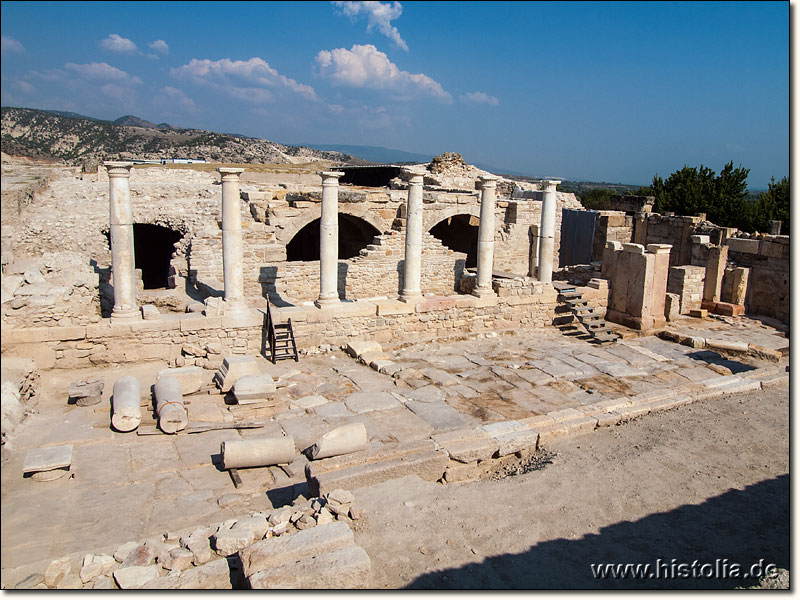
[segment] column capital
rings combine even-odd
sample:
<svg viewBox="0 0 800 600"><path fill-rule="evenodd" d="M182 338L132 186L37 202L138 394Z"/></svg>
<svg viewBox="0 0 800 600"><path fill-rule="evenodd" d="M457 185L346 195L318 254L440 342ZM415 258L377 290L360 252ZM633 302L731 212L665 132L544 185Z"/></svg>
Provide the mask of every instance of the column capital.
<svg viewBox="0 0 800 600"><path fill-rule="evenodd" d="M117 161L104 161L103 166L107 169L109 178L123 177L128 178L130 175L130 170L133 165L133 162Z"/></svg>
<svg viewBox="0 0 800 600"><path fill-rule="evenodd" d="M422 169L416 168L408 168L404 169L404 173L408 176L411 183L418 184L422 184L423 182L426 171Z"/></svg>
<svg viewBox="0 0 800 600"><path fill-rule="evenodd" d="M345 175L345 172L335 171L317 171L317 174L321 177L323 181L323 185L328 184L338 184L338 179Z"/></svg>
<svg viewBox="0 0 800 600"><path fill-rule="evenodd" d="M240 175L240 174L246 169L242 168L219 167L216 169L220 174L223 181L233 181L238 180Z"/></svg>
<svg viewBox="0 0 800 600"><path fill-rule="evenodd" d="M488 175L482 175L478 177L481 183L482 187L489 188L496 187L497 182L499 177L490 174Z"/></svg>
<svg viewBox="0 0 800 600"><path fill-rule="evenodd" d="M541 182L545 191L556 191L557 185L561 183L561 180L548 179L546 180L542 180Z"/></svg>

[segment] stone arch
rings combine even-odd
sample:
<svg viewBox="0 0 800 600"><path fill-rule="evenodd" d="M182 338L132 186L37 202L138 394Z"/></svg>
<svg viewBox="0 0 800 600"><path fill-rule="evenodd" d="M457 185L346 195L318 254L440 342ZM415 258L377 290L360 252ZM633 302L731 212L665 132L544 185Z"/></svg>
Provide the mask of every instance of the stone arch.
<svg viewBox="0 0 800 600"><path fill-rule="evenodd" d="M447 206L446 208L431 210L423 210L423 216L424 230L429 232L432 228L448 218L461 214L473 216L479 219L480 213L480 203L473 205L467 205L463 204Z"/></svg>
<svg viewBox="0 0 800 600"><path fill-rule="evenodd" d="M363 219L345 212L339 212L338 216L339 230L339 242L338 253L340 259L345 260L359 256L361 250L368 246L380 232L375 226ZM320 257L320 239L319 218L309 222L295 234L293 238L286 244L286 262L302 261L300 262L318 261Z"/></svg>
<svg viewBox="0 0 800 600"><path fill-rule="evenodd" d="M276 239L284 244L288 244L304 227L321 217L321 206L317 205L308 209L293 219L276 235ZM339 213L351 216L366 222L377 230L379 234L385 232L389 229L391 224L387 224L380 216L367 211L361 211L353 210L348 207L343 208L340 204Z"/></svg>
<svg viewBox="0 0 800 600"><path fill-rule="evenodd" d="M478 233L479 228L476 222L479 218L468 210L459 210L442 218L429 229L429 233L438 240L446 247L454 251L463 253L467 255L464 267L469 268L477 267Z"/></svg>

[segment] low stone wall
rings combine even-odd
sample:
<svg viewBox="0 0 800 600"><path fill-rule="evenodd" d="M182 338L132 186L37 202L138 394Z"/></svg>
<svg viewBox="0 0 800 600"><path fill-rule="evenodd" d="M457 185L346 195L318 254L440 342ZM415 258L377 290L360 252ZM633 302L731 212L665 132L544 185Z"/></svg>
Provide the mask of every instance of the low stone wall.
<svg viewBox="0 0 800 600"><path fill-rule="evenodd" d="M592 261L601 261L603 257L603 253L607 242L631 243L633 234L633 216L626 216L624 212L614 211L599 211L595 226L592 253Z"/></svg>
<svg viewBox="0 0 800 600"><path fill-rule="evenodd" d="M455 337L475 333L507 329L548 327L553 321L558 296L553 286L543 285L539 293L519 296L477 298L471 295L425 296L416 303L406 303L391 299L344 302L337 306L320 309L311 304L273 309L273 317L280 323L292 318L298 349L311 349L323 344L342 345L353 339L371 339L376 341L401 343L412 340ZM212 349L222 354L256 354L265 352L264 314L252 309L247 318L207 317L199 314L163 315L159 320L112 324L107 318L100 323L86 326L16 329L2 328L2 355L32 358L39 369L88 367L95 365L138 363L146 361L165 361L175 364L185 359L183 349L187 346ZM599 303L605 307L604 297Z"/></svg>
<svg viewBox="0 0 800 600"><path fill-rule="evenodd" d="M691 309L698 309L701 307L705 277L705 266L698 266L686 265L682 266L670 267L667 282L667 292L679 295L680 311L681 314L688 314Z"/></svg>
<svg viewBox="0 0 800 600"><path fill-rule="evenodd" d="M736 266L750 268L745 304L747 312L774 318L788 324L790 315L789 295L790 291L789 275L790 261L790 247L789 236L765 236L760 239L731 238L726 241L729 248L728 260Z"/></svg>

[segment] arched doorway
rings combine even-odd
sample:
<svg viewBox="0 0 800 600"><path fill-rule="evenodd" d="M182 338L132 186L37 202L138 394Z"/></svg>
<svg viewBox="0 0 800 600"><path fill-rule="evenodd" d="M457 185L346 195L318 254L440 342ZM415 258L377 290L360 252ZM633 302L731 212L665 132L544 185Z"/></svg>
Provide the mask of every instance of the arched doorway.
<svg viewBox="0 0 800 600"><path fill-rule="evenodd" d="M338 214L338 251L339 259L348 259L358 256L360 251L372 242L373 238L381 233L374 226L362 219L343 213ZM317 261L320 257L320 219L317 218L300 229L286 246L287 261Z"/></svg>
<svg viewBox="0 0 800 600"><path fill-rule="evenodd" d="M430 229L430 234L437 238L445 246L454 251L465 253L467 256L465 264L465 268L475 268L477 264L477 250L479 221L477 217L467 214L457 214L441 221Z"/></svg>
<svg viewBox="0 0 800 600"><path fill-rule="evenodd" d="M134 223L133 227L134 241L135 267L142 270L142 278L145 289L154 289L167 288L170 262L175 251L174 245L182 238L182 234L164 226L149 224Z"/></svg>

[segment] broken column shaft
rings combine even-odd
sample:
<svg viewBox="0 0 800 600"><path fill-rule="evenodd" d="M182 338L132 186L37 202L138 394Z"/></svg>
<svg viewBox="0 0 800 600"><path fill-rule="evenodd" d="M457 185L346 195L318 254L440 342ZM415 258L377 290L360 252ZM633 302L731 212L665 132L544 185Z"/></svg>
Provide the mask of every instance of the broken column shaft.
<svg viewBox="0 0 800 600"><path fill-rule="evenodd" d="M315 302L316 306L320 307L324 305L335 304L339 302L338 287L338 195L339 179L345 173L333 171L322 171L317 173L322 177L322 200L320 226L320 292L319 297Z"/></svg>
<svg viewBox="0 0 800 600"><path fill-rule="evenodd" d="M247 312L247 308L244 293L242 228L239 185L239 176L245 170L241 168L217 168L222 180L222 240L225 313L232 315L240 315Z"/></svg>
<svg viewBox="0 0 800 600"><path fill-rule="evenodd" d="M407 204L406 228L403 285L401 300L408 301L421 296L421 263L423 226L422 215L423 183L424 179L421 173L409 171L410 175Z"/></svg>
<svg viewBox="0 0 800 600"><path fill-rule="evenodd" d="M107 162L103 164L108 169L109 185L110 232L114 302L114 306L111 316L112 320L134 320L140 317L135 298L135 265L132 210L131 206L129 180L132 162Z"/></svg>
<svg viewBox="0 0 800 600"><path fill-rule="evenodd" d="M492 287L492 277L494 253L495 215L495 201L497 177L491 175L480 177L481 184L480 219L478 236L477 281L472 293L476 296L484 296L494 294Z"/></svg>
<svg viewBox="0 0 800 600"><path fill-rule="evenodd" d="M539 245L539 255L538 278L540 282L547 283L552 283L552 278L554 254L555 220L556 222L556 188L560 181L556 180L547 180L543 182L545 186L543 196Z"/></svg>
<svg viewBox="0 0 800 600"><path fill-rule="evenodd" d="M122 432L128 432L137 428L141 421L141 389L140 384L137 378L132 376L122 376L114 382L112 401L112 424L115 429Z"/></svg>
<svg viewBox="0 0 800 600"><path fill-rule="evenodd" d="M154 393L156 401L156 410L158 417L158 424L160 429L165 433L175 433L186 428L188 422L188 418L186 410L183 404L180 382L176 378L169 376L158 378L158 380L154 386Z"/></svg>
<svg viewBox="0 0 800 600"><path fill-rule="evenodd" d="M295 446L293 436L225 441L221 442L220 451L225 469L270 466L291 463L296 457L297 452Z"/></svg>

